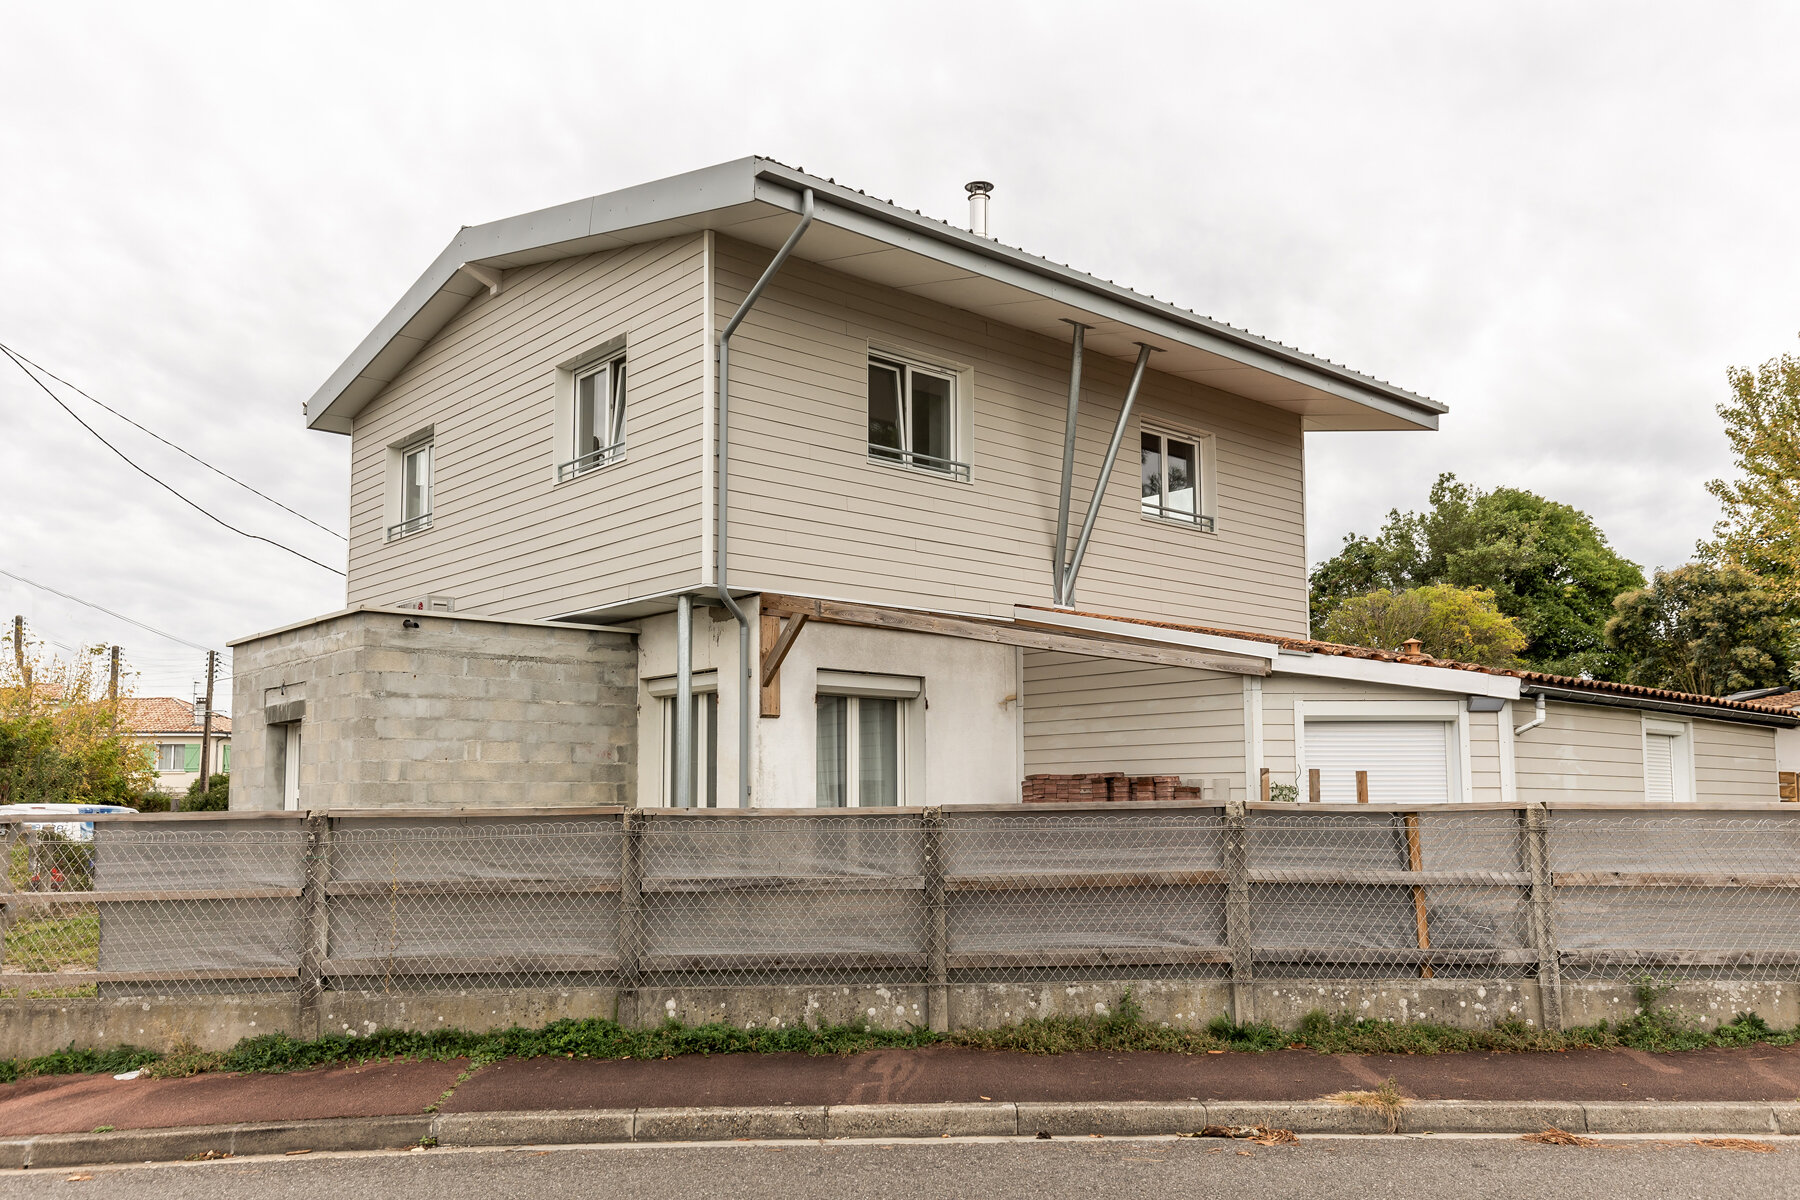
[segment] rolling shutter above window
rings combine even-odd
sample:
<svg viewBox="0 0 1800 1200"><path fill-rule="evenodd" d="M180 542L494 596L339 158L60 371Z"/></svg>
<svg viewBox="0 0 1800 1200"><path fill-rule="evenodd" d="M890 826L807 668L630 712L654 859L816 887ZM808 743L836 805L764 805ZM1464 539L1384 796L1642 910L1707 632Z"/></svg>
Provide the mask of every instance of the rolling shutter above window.
<svg viewBox="0 0 1800 1200"><path fill-rule="evenodd" d="M1321 801L1329 803L1357 803L1356 771L1369 772L1369 802L1380 804L1444 803L1454 799L1449 748L1453 724L1437 721L1308 721L1305 725L1306 769L1321 771Z"/></svg>

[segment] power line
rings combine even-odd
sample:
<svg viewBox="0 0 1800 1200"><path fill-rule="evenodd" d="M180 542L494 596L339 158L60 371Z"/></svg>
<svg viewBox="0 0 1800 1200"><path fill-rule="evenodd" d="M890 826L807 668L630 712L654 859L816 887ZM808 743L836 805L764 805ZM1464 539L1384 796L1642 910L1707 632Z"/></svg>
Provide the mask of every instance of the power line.
<svg viewBox="0 0 1800 1200"><path fill-rule="evenodd" d="M341 577L346 573L275 540L239 529L213 514L137 463L108 441L40 380L10 349L0 346L0 351L10 359L47 395L86 430L128 465L198 512L225 528L244 537L271 545Z"/></svg>
<svg viewBox="0 0 1800 1200"><path fill-rule="evenodd" d="M179 444L172 442L108 405L12 348L0 342L0 348L16 359L73 391L123 421L209 470L340 540L347 541L346 536L322 524L193 454Z"/></svg>
<svg viewBox="0 0 1800 1200"><path fill-rule="evenodd" d="M0 567L0 574L24 584L96 610L174 642L205 652L213 648L191 642L103 606L41 583L32 580Z"/></svg>

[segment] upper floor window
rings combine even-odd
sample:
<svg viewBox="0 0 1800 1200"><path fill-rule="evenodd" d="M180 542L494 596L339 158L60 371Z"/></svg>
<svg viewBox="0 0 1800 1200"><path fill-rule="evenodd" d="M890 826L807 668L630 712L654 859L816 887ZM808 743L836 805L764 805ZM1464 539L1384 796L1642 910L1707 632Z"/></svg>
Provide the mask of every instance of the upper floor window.
<svg viewBox="0 0 1800 1200"><path fill-rule="evenodd" d="M957 459L957 444L960 418L957 376L952 372L882 356L871 356L868 365L868 443L871 458L941 473L966 481L971 473L968 464Z"/></svg>
<svg viewBox="0 0 1800 1200"><path fill-rule="evenodd" d="M1213 517L1205 511L1206 444L1204 439L1187 438L1146 431L1141 434L1141 510L1145 516L1191 523L1208 532L1214 529Z"/></svg>
<svg viewBox="0 0 1800 1200"><path fill-rule="evenodd" d="M395 474L391 477L395 493L390 509L390 519L387 532L390 539L428 528L432 522L433 488L433 442L427 434L392 448L389 454Z"/></svg>
<svg viewBox="0 0 1800 1200"><path fill-rule="evenodd" d="M572 458L558 467L558 480L570 478L613 461L624 450L624 435L626 364L623 354L584 366L573 372L572 435Z"/></svg>

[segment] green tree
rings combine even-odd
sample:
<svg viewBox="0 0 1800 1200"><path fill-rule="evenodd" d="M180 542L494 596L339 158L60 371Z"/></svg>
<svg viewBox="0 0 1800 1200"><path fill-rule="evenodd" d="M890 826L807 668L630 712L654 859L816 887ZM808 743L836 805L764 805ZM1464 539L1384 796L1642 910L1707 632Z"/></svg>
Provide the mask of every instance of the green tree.
<svg viewBox="0 0 1800 1200"><path fill-rule="evenodd" d="M1431 488L1428 508L1419 512L1391 511L1383 528L1371 539L1351 534L1338 554L1317 567L1311 576L1314 629L1323 629L1333 610L1351 598L1379 590L1396 591L1441 584L1493 593L1498 610L1512 619L1528 640L1520 659L1530 668L1555 673L1611 678L1619 668L1603 636L1616 595L1645 585L1641 569L1615 552L1590 517L1574 508L1515 487L1483 492L1444 473Z"/></svg>
<svg viewBox="0 0 1800 1200"><path fill-rule="evenodd" d="M196 779L189 787L181 806L182 811L224 811L228 810L229 790L229 773L216 773L210 775L203 789L201 779Z"/></svg>
<svg viewBox="0 0 1800 1200"><path fill-rule="evenodd" d="M1401 590L1379 590L1348 599L1334 608L1317 634L1327 640L1391 650L1414 637L1423 643L1424 652L1434 657L1504 668L1515 666L1527 640L1515 622L1497 609L1494 593L1439 584Z"/></svg>
<svg viewBox="0 0 1800 1200"><path fill-rule="evenodd" d="M1640 685L1711 695L1794 682L1796 665L1795 604L1744 568L1693 563L1668 571L1658 570L1651 585L1619 596L1606 630L1607 640L1625 662L1624 681Z"/></svg>
<svg viewBox="0 0 1800 1200"><path fill-rule="evenodd" d="M1735 458L1738 477L1732 480L1715 479L1706 486L1724 504L1725 516L1714 528L1712 541L1700 543L1699 552L1707 562L1737 564L1761 576L1769 587L1790 600L1800 599L1800 356L1782 355L1756 369L1731 368L1728 373L1733 398L1717 407Z"/></svg>
<svg viewBox="0 0 1800 1200"><path fill-rule="evenodd" d="M11 653L0 659L0 803L70 802L130 805L150 788L154 775L153 765L122 724L119 707L98 684L100 650L68 660L42 660L27 647L25 673L21 676Z"/></svg>

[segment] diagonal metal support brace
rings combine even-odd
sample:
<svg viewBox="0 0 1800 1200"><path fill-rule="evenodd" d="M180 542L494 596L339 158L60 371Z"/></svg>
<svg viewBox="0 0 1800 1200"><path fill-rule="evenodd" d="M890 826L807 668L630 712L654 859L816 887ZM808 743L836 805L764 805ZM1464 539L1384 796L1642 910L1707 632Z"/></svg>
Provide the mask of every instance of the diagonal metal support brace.
<svg viewBox="0 0 1800 1200"><path fill-rule="evenodd" d="M1084 336L1087 326L1075 321L1065 319L1073 328L1073 339L1069 389L1065 425L1065 437L1059 497L1056 539L1053 551L1053 603L1063 605L1064 556L1066 551L1073 477L1073 470L1084 347Z"/></svg>
<svg viewBox="0 0 1800 1200"><path fill-rule="evenodd" d="M1155 347L1139 342L1139 353L1132 378L1116 423L1072 557L1062 574L1059 589L1060 603L1073 605L1076 581L1100 509L1101 501L1121 447L1124 434L1144 377L1149 357Z"/></svg>

